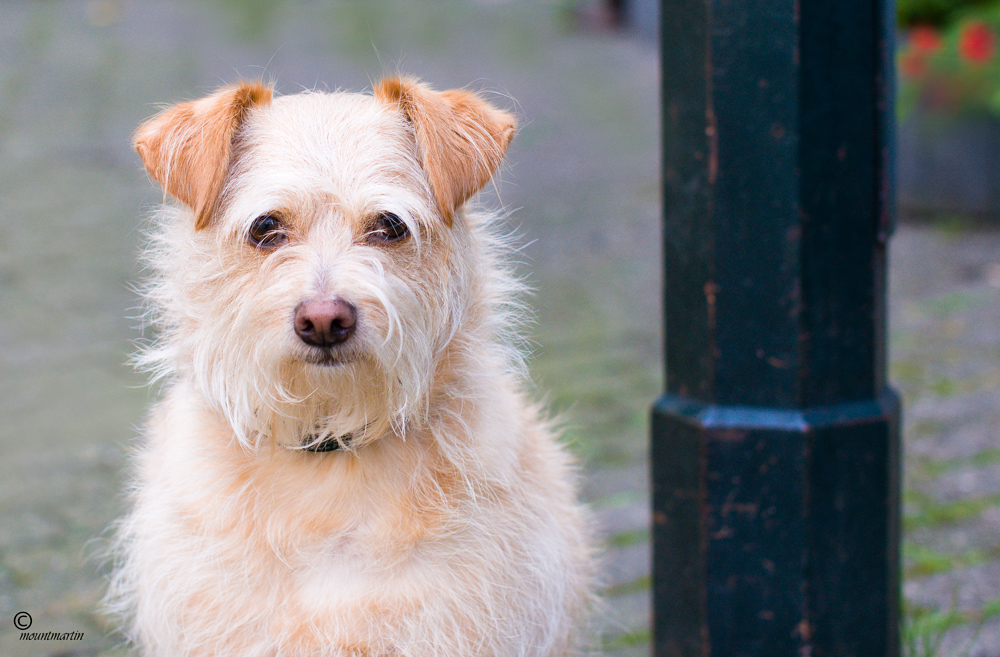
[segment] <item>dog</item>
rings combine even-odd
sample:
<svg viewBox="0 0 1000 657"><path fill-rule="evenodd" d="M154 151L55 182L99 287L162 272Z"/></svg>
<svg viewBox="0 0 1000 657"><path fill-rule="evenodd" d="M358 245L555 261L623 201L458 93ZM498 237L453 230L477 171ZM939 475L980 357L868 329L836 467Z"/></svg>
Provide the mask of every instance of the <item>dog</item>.
<svg viewBox="0 0 1000 657"><path fill-rule="evenodd" d="M161 112L138 128L134 144L149 175L163 188L165 204L155 214L147 259L153 273L146 294L158 335L137 357L165 386L136 447L130 512L119 524L107 604L129 641L148 657L208 656L271 657L565 656L579 653L594 595L595 560L587 511L577 500L577 469L541 405L531 400L524 362L522 282L511 272L509 241L498 227L498 215L473 208L472 198L492 179L516 130L514 116L467 90L437 91L414 78L388 77L369 94L307 92L279 97L263 82L243 82Z"/></svg>

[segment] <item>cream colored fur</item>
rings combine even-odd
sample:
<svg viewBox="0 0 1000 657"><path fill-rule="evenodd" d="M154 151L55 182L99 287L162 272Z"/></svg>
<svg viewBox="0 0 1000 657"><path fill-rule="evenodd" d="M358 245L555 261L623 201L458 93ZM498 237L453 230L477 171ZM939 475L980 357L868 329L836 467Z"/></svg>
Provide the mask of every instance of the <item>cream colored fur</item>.
<svg viewBox="0 0 1000 657"><path fill-rule="evenodd" d="M519 339L521 286L506 265L507 248L490 215L466 209L465 200L489 179L513 133L513 118L465 91L438 93L410 79L383 81L374 95L308 93L271 99L270 89L244 84L166 111L140 128L136 144L153 178L183 204L159 210L148 258L156 275L147 291L159 337L139 360L165 382L165 395L153 410L137 453L131 513L121 522L109 605L140 652L151 657L560 656L578 652L594 576L585 511L575 502L575 468L537 405L529 401ZM291 323L297 303L314 297L346 299L357 307L357 326L334 365L314 365ZM273 250L257 249L246 237L255 218L272 213L280 216L288 241ZM389 211L405 221L411 234L396 244L366 242L373 218ZM303 444L352 435L340 451L304 452Z"/></svg>

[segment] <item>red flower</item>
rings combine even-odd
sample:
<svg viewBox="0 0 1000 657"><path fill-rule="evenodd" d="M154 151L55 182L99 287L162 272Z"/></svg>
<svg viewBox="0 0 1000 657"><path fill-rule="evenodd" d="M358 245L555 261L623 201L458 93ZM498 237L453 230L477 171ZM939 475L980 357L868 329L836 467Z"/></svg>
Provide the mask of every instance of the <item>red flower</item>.
<svg viewBox="0 0 1000 657"><path fill-rule="evenodd" d="M974 63L980 64L989 61L994 55L996 43L996 37L990 28L983 22L976 21L969 23L962 28L959 36L958 49L961 56Z"/></svg>
<svg viewBox="0 0 1000 657"><path fill-rule="evenodd" d="M937 50L942 44L942 40L939 34L932 26L922 25L913 28L909 33L909 42L916 51L926 54L930 54Z"/></svg>
<svg viewBox="0 0 1000 657"><path fill-rule="evenodd" d="M942 47L943 41L936 29L927 25L920 25L909 30L906 47L900 51L899 69L903 77L912 79L924 77L928 71L928 57L932 57L936 51Z"/></svg>

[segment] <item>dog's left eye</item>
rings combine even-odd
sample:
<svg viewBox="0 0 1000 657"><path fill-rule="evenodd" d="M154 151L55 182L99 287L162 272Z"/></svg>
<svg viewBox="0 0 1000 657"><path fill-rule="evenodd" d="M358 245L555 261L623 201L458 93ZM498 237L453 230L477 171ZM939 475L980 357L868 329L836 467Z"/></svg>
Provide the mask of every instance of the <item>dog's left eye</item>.
<svg viewBox="0 0 1000 657"><path fill-rule="evenodd" d="M255 219L250 228L248 235L249 241L256 247L262 249L272 249L276 248L288 240L284 230L281 221L275 217L270 215L265 215Z"/></svg>
<svg viewBox="0 0 1000 657"><path fill-rule="evenodd" d="M372 229L368 234L368 241L378 243L386 243L399 241L405 238L409 233L409 228L403 220L393 213L384 213L378 217Z"/></svg>

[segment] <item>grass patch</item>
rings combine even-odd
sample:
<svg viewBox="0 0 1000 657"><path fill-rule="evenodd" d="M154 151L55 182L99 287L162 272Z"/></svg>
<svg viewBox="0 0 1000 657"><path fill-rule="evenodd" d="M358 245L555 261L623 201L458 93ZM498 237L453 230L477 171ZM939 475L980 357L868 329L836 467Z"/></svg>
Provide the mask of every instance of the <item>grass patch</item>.
<svg viewBox="0 0 1000 657"><path fill-rule="evenodd" d="M902 632L903 653L904 657L939 657L941 645L948 631L968 622L965 615L955 609L953 605L949 610L943 611L919 607L911 607L905 610ZM954 657L965 657L971 645L967 645L963 649L964 655L960 653Z"/></svg>
<svg viewBox="0 0 1000 657"><path fill-rule="evenodd" d="M930 222L938 232L947 237L961 237L967 235L973 231L978 227L978 223L974 217L959 214L947 213L945 214L936 214L930 218Z"/></svg>
<svg viewBox="0 0 1000 657"><path fill-rule="evenodd" d="M957 627L973 625L973 634L957 652L952 653L949 657L968 657L983 625L988 621L1000 615L1000 599L988 602L978 611L959 611L955 599L947 610L939 610L910 604L903 600L902 639L904 657L941 657L941 646L947 633Z"/></svg>
<svg viewBox="0 0 1000 657"><path fill-rule="evenodd" d="M592 509L598 510L613 509L628 506L648 499L648 495L646 492L637 490L625 490L604 495L589 501L589 504Z"/></svg>
<svg viewBox="0 0 1000 657"><path fill-rule="evenodd" d="M927 389L939 398L945 399L953 397L960 393L960 387L958 381L951 378L939 377L928 384Z"/></svg>
<svg viewBox="0 0 1000 657"><path fill-rule="evenodd" d="M981 497L961 499L946 503L939 503L929 495L912 489L904 492L904 498L907 504L911 504L917 507L917 511L906 515L903 520L904 529L908 531L928 527L932 528L957 524L964 521L976 518L989 508L1000 506L1000 494Z"/></svg>
<svg viewBox="0 0 1000 657"><path fill-rule="evenodd" d="M942 319L958 314L981 305L986 301L982 293L961 290L960 291L950 292L938 295L919 302L919 303L930 316Z"/></svg>
<svg viewBox="0 0 1000 657"><path fill-rule="evenodd" d="M975 566L995 559L1000 558L1000 545L990 550L975 550L957 554L947 553L908 541L903 543L902 552L904 563L904 578L919 578L949 572L955 569Z"/></svg>
<svg viewBox="0 0 1000 657"><path fill-rule="evenodd" d="M650 539L650 531L647 527L638 529L620 532L609 537L605 543L608 548L622 548L648 542Z"/></svg>
<svg viewBox="0 0 1000 657"><path fill-rule="evenodd" d="M602 595L606 598L612 598L621 597L651 590L652 581L650 575L646 575L631 581L607 587L602 591Z"/></svg>
<svg viewBox="0 0 1000 657"><path fill-rule="evenodd" d="M963 468L981 468L1000 463L1000 448L987 448L968 456L945 459L935 459L927 457L915 457L913 460L920 469L929 476L934 477Z"/></svg>
<svg viewBox="0 0 1000 657"><path fill-rule="evenodd" d="M604 651L616 651L641 645L648 644L651 640L651 630L647 628L635 629L620 635L605 638L602 642L602 647Z"/></svg>

